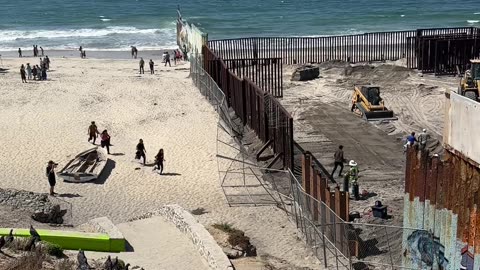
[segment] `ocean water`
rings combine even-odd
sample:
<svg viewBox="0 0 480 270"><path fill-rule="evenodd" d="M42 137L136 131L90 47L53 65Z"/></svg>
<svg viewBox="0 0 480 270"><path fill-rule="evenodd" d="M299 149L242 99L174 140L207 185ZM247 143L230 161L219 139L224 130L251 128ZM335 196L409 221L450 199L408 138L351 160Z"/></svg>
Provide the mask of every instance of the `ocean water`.
<svg viewBox="0 0 480 270"><path fill-rule="evenodd" d="M84 0L80 1L66 0L0 0L0 51L15 50L19 48L30 49L33 44L37 44L45 49L76 49L81 45L89 50L124 50L134 45L141 49L175 48L175 28L176 8L179 3L184 18L197 24L209 34L209 39L214 39L257 36L316 36L338 34L353 34L366 32L438 27L480 26L480 0L447 1L443 0L342 0L244 0L240 1L226 0L186 0L175 2L156 0Z"/></svg>

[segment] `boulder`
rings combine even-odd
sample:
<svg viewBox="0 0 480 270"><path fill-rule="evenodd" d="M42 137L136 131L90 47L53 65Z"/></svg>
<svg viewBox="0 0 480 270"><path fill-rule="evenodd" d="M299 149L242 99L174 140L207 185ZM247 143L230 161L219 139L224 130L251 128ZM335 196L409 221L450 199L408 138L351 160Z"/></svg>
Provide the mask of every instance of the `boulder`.
<svg viewBox="0 0 480 270"><path fill-rule="evenodd" d="M63 217L66 213L66 210L61 210L60 205L56 204L50 207L46 208L42 210L36 210L32 215L32 219L33 219L39 222L44 223L62 224L63 222Z"/></svg>
<svg viewBox="0 0 480 270"><path fill-rule="evenodd" d="M222 249L225 254L226 254L229 259L236 259L241 257L245 254L240 250L238 250L233 248L227 247L223 247Z"/></svg>
<svg viewBox="0 0 480 270"><path fill-rule="evenodd" d="M311 65L303 65L303 66L296 68L292 75L291 80L292 81L305 81L312 80L318 78L320 73L319 71L319 67L318 67Z"/></svg>

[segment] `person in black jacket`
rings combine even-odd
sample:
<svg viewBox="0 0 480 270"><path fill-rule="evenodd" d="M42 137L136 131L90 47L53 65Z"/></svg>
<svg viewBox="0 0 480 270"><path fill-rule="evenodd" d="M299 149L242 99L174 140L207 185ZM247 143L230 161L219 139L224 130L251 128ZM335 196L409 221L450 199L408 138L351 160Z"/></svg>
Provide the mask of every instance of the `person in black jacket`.
<svg viewBox="0 0 480 270"><path fill-rule="evenodd" d="M142 139L140 139L139 142L136 147L137 152L136 153L136 159L138 159L143 158L143 165L147 164L146 163L146 150Z"/></svg>
<svg viewBox="0 0 480 270"><path fill-rule="evenodd" d="M55 172L54 170L58 164L50 160L48 163L46 170L46 176L47 176L50 187L50 195L53 196L57 193L54 192L54 186L55 188L56 182Z"/></svg>

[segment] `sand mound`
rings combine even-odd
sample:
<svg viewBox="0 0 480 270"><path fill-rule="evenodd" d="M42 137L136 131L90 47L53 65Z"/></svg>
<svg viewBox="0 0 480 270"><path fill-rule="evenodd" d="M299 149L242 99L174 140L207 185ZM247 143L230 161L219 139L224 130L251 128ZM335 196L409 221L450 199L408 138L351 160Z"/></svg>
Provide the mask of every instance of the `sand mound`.
<svg viewBox="0 0 480 270"><path fill-rule="evenodd" d="M404 67L386 64L382 65L375 66L371 65L366 65L352 66L346 67L344 73L346 76L346 81L354 84L363 83L372 83L380 85L393 85L398 84L404 81L414 74L414 72Z"/></svg>

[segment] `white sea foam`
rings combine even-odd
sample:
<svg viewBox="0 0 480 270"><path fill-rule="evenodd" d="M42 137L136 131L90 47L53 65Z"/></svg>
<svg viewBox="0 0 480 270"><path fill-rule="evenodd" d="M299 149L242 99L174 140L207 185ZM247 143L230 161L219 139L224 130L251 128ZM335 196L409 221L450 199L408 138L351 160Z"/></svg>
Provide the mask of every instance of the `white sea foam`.
<svg viewBox="0 0 480 270"><path fill-rule="evenodd" d="M476 24L480 22L479 20L467 20L467 23L472 24Z"/></svg>
<svg viewBox="0 0 480 270"><path fill-rule="evenodd" d="M98 17L103 18L106 17L102 15Z"/></svg>
<svg viewBox="0 0 480 270"><path fill-rule="evenodd" d="M476 13L472 13L475 15L480 15L480 12L474 12Z"/></svg>
<svg viewBox="0 0 480 270"><path fill-rule="evenodd" d="M106 18L102 18L101 21L107 22L112 20L113 19Z"/></svg>
<svg viewBox="0 0 480 270"><path fill-rule="evenodd" d="M405 15L403 14L401 15L399 16L401 17L405 17Z"/></svg>
<svg viewBox="0 0 480 270"><path fill-rule="evenodd" d="M52 39L57 38L94 37L99 37L112 35L125 34L170 34L174 33L175 29L140 29L133 27L122 27L115 26L98 29L88 29L90 28L83 29L61 30L40 30L36 31L32 30L0 30L0 42L20 40L41 38Z"/></svg>

